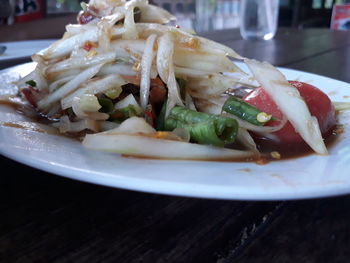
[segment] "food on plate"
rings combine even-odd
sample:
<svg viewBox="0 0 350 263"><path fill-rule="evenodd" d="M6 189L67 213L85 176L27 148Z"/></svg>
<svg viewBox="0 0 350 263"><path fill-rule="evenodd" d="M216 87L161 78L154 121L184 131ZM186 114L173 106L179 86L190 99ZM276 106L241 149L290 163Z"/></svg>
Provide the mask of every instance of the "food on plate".
<svg viewBox="0 0 350 263"><path fill-rule="evenodd" d="M312 85L306 83L295 81L289 81L294 87L295 86L306 103L310 112L318 121L321 133L323 137L328 135L336 125L336 120L335 109L332 102L326 94ZM278 119L282 119L283 115L275 103L263 88L260 87L253 90L244 97L243 100L248 103ZM303 140L299 133L297 133L291 123L288 121L284 126L284 127L277 131L270 134L273 139L279 143L284 144L299 144L303 143ZM277 121L272 120L266 125L271 126L277 125Z"/></svg>
<svg viewBox="0 0 350 263"><path fill-rule="evenodd" d="M308 146L319 155L328 155L324 139L335 126L335 110L327 96L317 89L307 84L296 82L288 82L282 73L270 64L242 57L230 48L175 26L165 25L176 18L166 11L143 0L91 0L78 15L78 24L67 25L65 34L61 39L32 57L37 64L35 70L17 82L21 94L40 114L49 120L62 133L83 135L83 145L91 149L120 153L126 155L142 157L202 160L257 160L266 154L260 147L259 137L284 144L297 142ZM244 71L229 59L245 62L251 73ZM279 159L284 152L272 151L271 157Z"/></svg>

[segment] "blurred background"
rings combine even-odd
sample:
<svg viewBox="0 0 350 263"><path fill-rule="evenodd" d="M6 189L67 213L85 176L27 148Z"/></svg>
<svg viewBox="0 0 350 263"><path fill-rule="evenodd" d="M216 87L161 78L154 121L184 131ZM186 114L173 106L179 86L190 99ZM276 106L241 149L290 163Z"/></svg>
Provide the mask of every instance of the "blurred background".
<svg viewBox="0 0 350 263"><path fill-rule="evenodd" d="M191 28L198 32L209 31L219 29L235 28L239 27L240 0L152 0L151 3L161 6L177 16L177 24L185 28ZM81 8L80 4L81 0L0 0L0 24L4 25L24 22L47 17L54 17L71 15L78 12ZM279 0L279 14L278 25L285 27L303 28L314 27L330 27L333 7L337 4L343 4L350 1L344 0ZM14 5L16 7L11 9Z"/></svg>
<svg viewBox="0 0 350 263"><path fill-rule="evenodd" d="M191 28L198 32L216 30L214 29L239 28L239 20L240 0L151 0L152 3L162 7L175 15L178 19L177 24L186 28ZM345 3L350 1L338 0L280 0L279 21L279 26L304 28L307 27L329 27L330 25L333 5ZM47 14L54 14L72 12L77 12L80 8L80 0L46 0L47 8Z"/></svg>

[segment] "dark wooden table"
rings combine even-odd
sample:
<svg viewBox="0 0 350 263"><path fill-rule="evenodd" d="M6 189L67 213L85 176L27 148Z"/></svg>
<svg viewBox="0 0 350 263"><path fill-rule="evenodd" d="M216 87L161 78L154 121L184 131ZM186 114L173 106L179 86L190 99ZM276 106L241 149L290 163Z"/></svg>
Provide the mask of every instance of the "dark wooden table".
<svg viewBox="0 0 350 263"><path fill-rule="evenodd" d="M40 171L17 163L4 157L0 157L1 176L0 181L0 262L221 262L268 262L272 263L291 262L349 262L350 254L350 211L350 196L314 200L279 202L246 202L198 199L141 193L105 187L74 181ZM269 61L276 65L289 67L319 74L350 82L350 32L334 32L324 29L313 29L302 31L282 29L274 40L263 42L250 42L241 40L237 30L227 30L202 34L234 48L243 55ZM2 63L0 67L5 68L10 64Z"/></svg>

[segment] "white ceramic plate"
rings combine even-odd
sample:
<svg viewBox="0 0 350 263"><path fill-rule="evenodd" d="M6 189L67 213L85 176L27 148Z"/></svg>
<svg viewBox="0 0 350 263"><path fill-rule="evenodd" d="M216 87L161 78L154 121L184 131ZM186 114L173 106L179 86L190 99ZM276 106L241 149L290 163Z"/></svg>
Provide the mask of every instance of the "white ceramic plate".
<svg viewBox="0 0 350 263"><path fill-rule="evenodd" d="M52 44L55 40L53 39L48 39L46 40L33 40L29 41L7 42L0 42L0 45L4 45L7 48L5 52L1 55L0 56L0 62L4 61L30 57L35 53L47 47Z"/></svg>
<svg viewBox="0 0 350 263"><path fill-rule="evenodd" d="M241 163L186 161L171 161L125 158L115 154L91 151L84 148L80 143L61 136L51 135L2 126L0 128L0 152L11 159L48 172L78 180L114 187L156 193L196 197L243 200L273 200L311 198L329 196L350 193L350 148L349 127L350 113L342 113L339 117L341 123L345 125L345 131L331 148L329 156L322 156L312 155L296 159L272 162L266 165L258 165L254 163ZM288 79L306 81L322 89L330 96L333 101L349 101L350 95L350 85L343 82L317 75L288 69L281 69ZM6 81L16 77L17 73L25 74L34 64L25 64L6 71L2 74L2 78L6 77ZM0 121L10 121L22 119L24 117L3 106L0 109Z"/></svg>

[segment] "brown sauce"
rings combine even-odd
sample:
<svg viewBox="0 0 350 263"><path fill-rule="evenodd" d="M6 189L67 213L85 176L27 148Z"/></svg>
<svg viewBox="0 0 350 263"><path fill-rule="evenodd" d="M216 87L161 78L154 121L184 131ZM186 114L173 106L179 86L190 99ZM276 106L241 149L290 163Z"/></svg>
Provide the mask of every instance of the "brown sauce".
<svg viewBox="0 0 350 263"><path fill-rule="evenodd" d="M316 154L305 142L284 144L282 145L275 142L269 139L264 139L260 138L258 144L258 149L262 154L262 156L259 164L264 164L264 159L266 162L273 161L286 160L304 157L312 154ZM328 133L324 135L324 141L327 149L330 149L336 142L340 132L340 125L337 125L331 129ZM280 156L280 159L273 158L271 155L272 152L278 152Z"/></svg>
<svg viewBox="0 0 350 263"><path fill-rule="evenodd" d="M23 107L24 103L20 98L14 97L9 99L4 100L0 100L0 105L2 105L10 107L14 109L14 110L18 110L19 108Z"/></svg>
<svg viewBox="0 0 350 263"><path fill-rule="evenodd" d="M0 122L0 126L15 128L32 131L41 133L52 134L59 134L58 130L48 126L49 127L41 127L40 124L33 122L15 121L17 122Z"/></svg>
<svg viewBox="0 0 350 263"><path fill-rule="evenodd" d="M175 158L164 158L158 157L146 156L134 155L122 154L121 156L125 157L126 158L136 159L153 160L169 160L180 161L178 160L185 161L192 161L219 162L247 162L247 163L256 161L257 157L243 158L212 158L208 159L202 158L195 159Z"/></svg>
<svg viewBox="0 0 350 263"><path fill-rule="evenodd" d="M0 100L0 105L2 105L11 108L15 111L27 117L31 120L35 122L46 124L50 123L50 121L39 114L31 105L20 98L18 97L11 97L11 98L4 100Z"/></svg>
<svg viewBox="0 0 350 263"><path fill-rule="evenodd" d="M26 130L42 133L58 135L62 136L81 141L84 136L87 132L71 133L60 133L58 129L47 125L53 122L44 116L41 115L34 109L29 105L21 99L17 97L15 97L8 100L0 100L0 105L12 108L15 111L27 117L28 121L1 122L0 121L0 126L8 127Z"/></svg>

